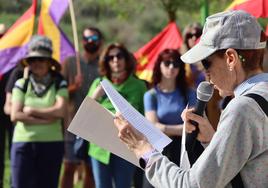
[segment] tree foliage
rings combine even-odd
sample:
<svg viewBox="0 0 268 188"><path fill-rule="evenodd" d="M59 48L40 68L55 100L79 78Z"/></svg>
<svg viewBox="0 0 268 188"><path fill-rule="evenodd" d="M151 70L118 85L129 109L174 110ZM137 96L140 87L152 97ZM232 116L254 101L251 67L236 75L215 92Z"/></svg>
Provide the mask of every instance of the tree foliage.
<svg viewBox="0 0 268 188"><path fill-rule="evenodd" d="M170 20L174 20L181 30L190 23L200 21L200 10L203 0L121 0L73 0L79 36L81 36L82 30L89 25L98 27L104 32L106 43L115 42L122 42L129 48L134 51L142 46L163 29ZM14 0L8 1L4 0L0 0L0 22L6 23L7 27L14 23L17 18L30 7L32 0ZM225 10L232 0L207 0L209 3L209 13L211 14ZM70 16L67 11L61 23L62 28L71 39L72 37L72 32ZM40 6L42 0L38 0ZM261 23L266 23L262 19ZM41 9L38 6L38 11Z"/></svg>
<svg viewBox="0 0 268 188"><path fill-rule="evenodd" d="M188 10L192 10L192 11L197 9L200 8L201 3L198 1L194 3L190 0L190 1L170 0L159 0L160 2L160 7L162 7L167 14L170 21L172 21L176 20L176 13L179 8L184 8Z"/></svg>

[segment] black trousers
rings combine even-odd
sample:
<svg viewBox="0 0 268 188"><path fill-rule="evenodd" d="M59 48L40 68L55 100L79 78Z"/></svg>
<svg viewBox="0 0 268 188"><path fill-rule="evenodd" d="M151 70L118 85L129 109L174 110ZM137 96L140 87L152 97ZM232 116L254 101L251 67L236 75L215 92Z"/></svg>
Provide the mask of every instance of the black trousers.
<svg viewBox="0 0 268 188"><path fill-rule="evenodd" d="M5 149L6 143L7 140L8 142L9 150L8 150L10 154L10 152L11 144L13 132L13 126L8 116L2 115L0 117L0 188L3 188L3 182L5 159L5 155L6 147Z"/></svg>

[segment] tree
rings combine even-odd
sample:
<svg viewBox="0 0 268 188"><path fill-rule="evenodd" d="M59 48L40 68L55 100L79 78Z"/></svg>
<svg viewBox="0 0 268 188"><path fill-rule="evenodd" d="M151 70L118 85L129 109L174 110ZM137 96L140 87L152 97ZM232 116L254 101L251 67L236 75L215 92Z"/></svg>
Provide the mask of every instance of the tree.
<svg viewBox="0 0 268 188"><path fill-rule="evenodd" d="M176 13L179 8L183 8L183 9L191 11L191 10L198 9L200 6L200 2L192 0L183 1L179 0L159 0L162 8L164 9L168 16L170 22L171 21L175 21L176 19Z"/></svg>

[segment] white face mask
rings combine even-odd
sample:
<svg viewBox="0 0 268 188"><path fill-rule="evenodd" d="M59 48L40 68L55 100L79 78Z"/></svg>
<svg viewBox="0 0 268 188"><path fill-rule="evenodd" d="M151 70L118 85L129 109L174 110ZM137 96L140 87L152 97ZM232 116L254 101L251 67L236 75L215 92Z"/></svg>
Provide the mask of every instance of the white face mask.
<svg viewBox="0 0 268 188"><path fill-rule="evenodd" d="M36 79L34 75L32 73L29 77L31 85L32 83L32 87L33 89L35 94L40 97L43 96L51 85L53 80L52 81L52 77L50 73L48 74L44 77L40 79Z"/></svg>

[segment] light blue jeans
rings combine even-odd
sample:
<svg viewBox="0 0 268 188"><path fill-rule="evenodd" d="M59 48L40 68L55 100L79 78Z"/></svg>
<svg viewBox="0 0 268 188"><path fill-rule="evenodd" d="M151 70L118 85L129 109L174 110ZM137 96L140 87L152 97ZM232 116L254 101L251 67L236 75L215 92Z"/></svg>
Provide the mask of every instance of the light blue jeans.
<svg viewBox="0 0 268 188"><path fill-rule="evenodd" d="M111 187L120 188L129 188L131 187L131 183L134 175L135 170L135 166L127 161L115 155L111 154L110 159L110 164L106 165L91 157L92 167L93 172L96 188L113 188Z"/></svg>

